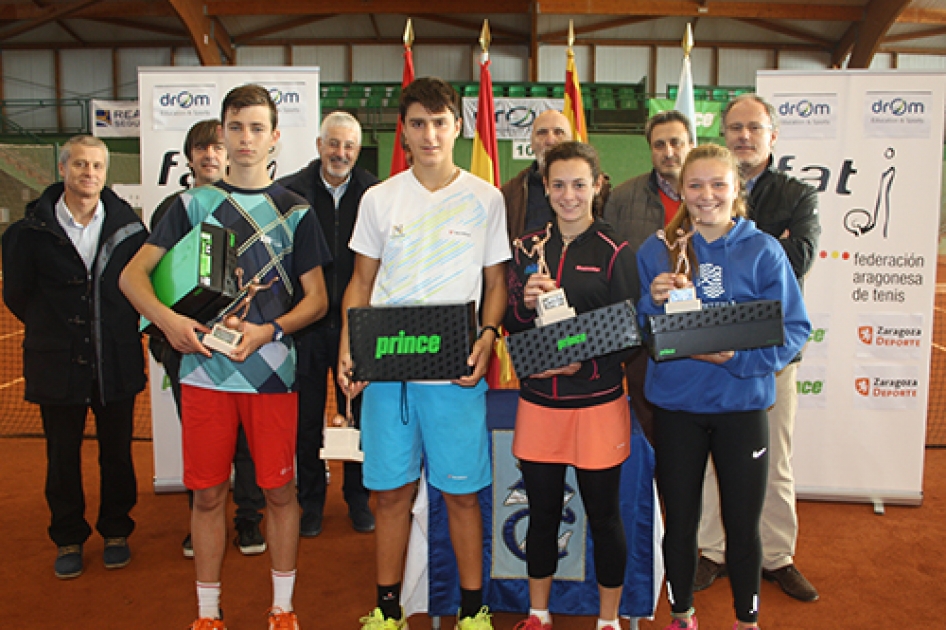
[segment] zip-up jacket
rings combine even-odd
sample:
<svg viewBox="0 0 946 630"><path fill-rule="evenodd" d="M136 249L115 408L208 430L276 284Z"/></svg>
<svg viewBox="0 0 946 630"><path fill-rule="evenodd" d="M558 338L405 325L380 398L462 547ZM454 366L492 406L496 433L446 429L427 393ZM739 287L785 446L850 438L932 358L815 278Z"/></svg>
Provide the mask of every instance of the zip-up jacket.
<svg viewBox="0 0 946 630"><path fill-rule="evenodd" d="M634 259L625 242L617 240L611 226L597 218L592 225L566 247L553 221L552 235L545 247L546 261L557 286L563 288L570 306L579 314L626 300L636 301ZM521 379L521 395L523 399L541 406L560 408L581 408L612 401L624 395L622 363L631 351L622 351L584 361L575 375ZM537 259L528 257L519 248L514 248L512 261L507 270L509 293L504 325L512 334L533 328L536 312L523 304L523 293L528 277L537 270ZM530 243L533 236L544 237L544 230L523 235L522 242Z"/></svg>
<svg viewBox="0 0 946 630"><path fill-rule="evenodd" d="M762 300L780 300L782 307L785 342L781 346L737 351L732 358L718 365L700 360L687 358L658 362L649 360L644 394L652 403L665 409L696 413L714 413L748 411L769 408L775 401L775 374L795 357L807 340L811 328L799 286L783 249L775 239L759 230L750 219L735 218L735 224L727 234L709 243L697 232L691 239L699 266L694 282L697 296L706 306ZM664 313L664 305L654 304L649 287L659 273L671 271L670 253L664 243L652 236L643 245L637 255L642 291L638 314L643 327L647 316Z"/></svg>
<svg viewBox="0 0 946 630"><path fill-rule="evenodd" d="M342 297L354 271L354 254L348 246L357 217L360 203L365 191L379 182L378 178L361 167L355 166L351 172L351 178L336 211L334 198L324 185L321 178L322 159L316 159L299 171L281 178L278 183L305 198L314 210L331 252L332 262L323 268L329 303L328 310L325 316L305 329L296 333L297 337L316 327L328 327L339 328L341 324L341 309Z"/></svg>
<svg viewBox="0 0 946 630"><path fill-rule="evenodd" d="M126 399L140 392L145 386L144 357L139 330L139 316L118 287L119 274L148 237L145 227L129 204L105 187L101 194L105 217L91 272L86 266L72 242L56 218L55 207L65 188L61 182L47 188L40 197L27 206L25 217L11 226L2 237L2 256L4 273L3 296L8 308L25 326L23 353L26 401L42 404L89 404L94 382L104 402Z"/></svg>

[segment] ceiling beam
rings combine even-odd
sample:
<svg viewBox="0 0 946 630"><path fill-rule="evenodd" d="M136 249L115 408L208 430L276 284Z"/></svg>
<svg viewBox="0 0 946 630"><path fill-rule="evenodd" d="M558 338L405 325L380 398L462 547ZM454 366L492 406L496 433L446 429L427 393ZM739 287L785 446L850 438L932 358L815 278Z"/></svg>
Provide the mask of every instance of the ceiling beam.
<svg viewBox="0 0 946 630"><path fill-rule="evenodd" d="M171 9L167 2L155 2L147 0L118 0L89 5L76 11L71 17L91 18L102 17L126 17L131 16L140 17L174 17L175 13ZM45 11L51 10L60 10L68 5L62 4L53 4L40 7L34 4L12 3L0 5L0 21L8 21L31 20L45 17Z"/></svg>
<svg viewBox="0 0 946 630"><path fill-rule="evenodd" d="M65 21L61 20L56 20L56 24L72 38L79 43L84 44L86 43Z"/></svg>
<svg viewBox="0 0 946 630"><path fill-rule="evenodd" d="M155 24L120 18L85 18L91 21L133 29L178 37L187 36L188 32L183 28L174 26L170 26Z"/></svg>
<svg viewBox="0 0 946 630"><path fill-rule="evenodd" d="M230 36L221 20L217 17L211 18L211 32L221 53L226 59L229 65L236 65L236 49L233 43L232 37Z"/></svg>
<svg viewBox="0 0 946 630"><path fill-rule="evenodd" d="M52 5L40 8L30 5L38 9L40 15L17 24L0 32L0 41L6 40L35 29L46 24L69 16L93 4L100 2L102 0L79 0L73 3Z"/></svg>
<svg viewBox="0 0 946 630"><path fill-rule="evenodd" d="M540 9L542 14L577 15L581 14L598 15L650 16L655 17L683 16L713 18L739 18L838 21L854 21L862 19L864 13L861 7L849 5L837 5L718 1L699 3L692 0L584 0L580 3L575 0L541 0Z"/></svg>
<svg viewBox="0 0 946 630"><path fill-rule="evenodd" d="M216 39L212 32L216 27L204 13L202 5L198 4L199 0L167 0L171 5L189 32L190 37L202 66L219 66L224 64Z"/></svg>
<svg viewBox="0 0 946 630"><path fill-rule="evenodd" d="M242 45L258 39L294 28L329 19L336 16L335 15L317 15L302 17L294 17L260 29L243 33L234 38L234 43L238 45Z"/></svg>
<svg viewBox="0 0 946 630"><path fill-rule="evenodd" d="M946 23L946 9L932 9L906 8L900 15L897 20L898 23L931 24L942 24Z"/></svg>
<svg viewBox="0 0 946 630"><path fill-rule="evenodd" d="M382 36L374 14L369 13L368 16L373 30L375 34L375 39L381 39Z"/></svg>
<svg viewBox="0 0 946 630"><path fill-rule="evenodd" d="M909 41L929 37L933 37L942 35L946 35L946 25L938 28L928 29L921 31L916 31L894 35L888 35L882 40L882 44L885 45L892 43L904 41Z"/></svg>
<svg viewBox="0 0 946 630"><path fill-rule="evenodd" d="M618 18L574 28L575 36L591 33L599 32L602 30L635 24L655 19L655 17L649 16L636 16L630 17ZM553 31L546 33L541 36L542 40L549 38L559 38L567 36L569 29L562 29L558 31Z"/></svg>
<svg viewBox="0 0 946 630"><path fill-rule="evenodd" d="M205 5L208 16L285 15L336 14L403 14L414 16L437 14L468 15L472 12L488 15L497 14L526 14L529 9L529 0L481 0L474 6L463 3L433 3L428 0L360 0L356 2L341 2L337 0L309 0L302 2L295 0L269 0L263 3L256 0L206 0Z"/></svg>
<svg viewBox="0 0 946 630"><path fill-rule="evenodd" d="M426 21L453 26L474 31L478 37L483 25L482 21L471 21L439 15L423 15L417 17L418 21ZM490 24L490 33L496 35L514 38L520 38L525 42L530 35L527 33L519 32L507 29Z"/></svg>
<svg viewBox="0 0 946 630"><path fill-rule="evenodd" d="M870 0L865 9L865 16L848 63L848 68L857 69L864 69L868 68L875 53L884 37L911 0Z"/></svg>
<svg viewBox="0 0 946 630"><path fill-rule="evenodd" d="M638 39L622 38L596 38L587 40L574 45L597 46L648 46L680 48L680 39L670 40ZM709 48L744 50L772 50L772 43L756 42L708 41L699 41L694 44L694 49ZM785 51L826 52L823 47L806 44L778 44L778 49ZM551 40L543 40L543 44L552 45L567 45L567 36Z"/></svg>
<svg viewBox="0 0 946 630"><path fill-rule="evenodd" d="M738 18L738 21L758 27L770 31L791 37L817 45L823 46L827 51L834 47L835 42L783 24L764 20Z"/></svg>
<svg viewBox="0 0 946 630"><path fill-rule="evenodd" d="M851 24L839 40L833 49L830 64L831 68L840 68L842 63L853 47L857 39L861 24L856 22Z"/></svg>

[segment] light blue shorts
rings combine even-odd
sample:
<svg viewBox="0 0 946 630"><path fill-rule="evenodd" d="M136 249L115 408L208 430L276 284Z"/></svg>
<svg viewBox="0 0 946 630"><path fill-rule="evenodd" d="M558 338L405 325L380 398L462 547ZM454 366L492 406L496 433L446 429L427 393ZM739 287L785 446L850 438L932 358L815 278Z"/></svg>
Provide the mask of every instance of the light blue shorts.
<svg viewBox="0 0 946 630"><path fill-rule="evenodd" d="M435 384L392 382L373 382L364 390L361 421L362 445L365 456L363 468L363 482L368 489L379 491L395 489L418 480L423 462L429 482L442 492L459 495L477 492L491 483L491 477L486 420L486 383L482 380L474 388L467 388L452 384Z"/></svg>

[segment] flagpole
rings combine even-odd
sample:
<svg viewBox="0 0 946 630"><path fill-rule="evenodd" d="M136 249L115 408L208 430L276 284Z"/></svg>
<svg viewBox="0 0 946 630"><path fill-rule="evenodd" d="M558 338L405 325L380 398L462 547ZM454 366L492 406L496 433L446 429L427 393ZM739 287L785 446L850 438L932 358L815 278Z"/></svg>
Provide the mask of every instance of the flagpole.
<svg viewBox="0 0 946 630"><path fill-rule="evenodd" d="M573 20L569 20L568 43L567 52L565 94L565 105L563 113L571 123L574 141L587 142L587 130L585 122L582 94L574 58L573 46L575 38Z"/></svg>
<svg viewBox="0 0 946 630"><path fill-rule="evenodd" d="M403 35L404 53L404 68L402 76L402 90L408 86L414 79L412 52L411 48L414 40L414 34L412 24L412 19L408 17ZM394 175L405 170L409 167L402 145L402 122L399 115L397 122L391 161L390 176Z"/></svg>
<svg viewBox="0 0 946 630"><path fill-rule="evenodd" d="M691 24L687 23L685 33L681 43L684 55L676 100L674 105L674 109L686 115L690 121L690 133L696 145L697 142L695 100L690 58L690 54L694 46L694 41Z"/></svg>

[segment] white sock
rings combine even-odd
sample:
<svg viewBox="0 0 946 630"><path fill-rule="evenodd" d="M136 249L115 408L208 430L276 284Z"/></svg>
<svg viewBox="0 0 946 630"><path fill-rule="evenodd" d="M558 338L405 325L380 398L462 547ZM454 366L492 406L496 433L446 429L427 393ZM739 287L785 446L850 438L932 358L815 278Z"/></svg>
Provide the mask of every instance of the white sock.
<svg viewBox="0 0 946 630"><path fill-rule="evenodd" d="M199 611L199 618L209 618L214 619L220 617L220 608L219 604L220 600L221 586L220 582L214 583L198 582L196 581Z"/></svg>
<svg viewBox="0 0 946 630"><path fill-rule="evenodd" d="M292 600L296 575L296 570L284 572L272 570L273 592L273 607L281 609L284 613L293 611Z"/></svg>
<svg viewBox="0 0 946 630"><path fill-rule="evenodd" d="M538 610L530 608L529 611L529 616L534 616L538 618L544 624L551 624L551 617L550 613L548 609L542 610Z"/></svg>
<svg viewBox="0 0 946 630"><path fill-rule="evenodd" d="M601 630L605 628L613 628L616 630L621 630L620 623L617 619L609 621L604 620L599 618L597 621L597 630Z"/></svg>

